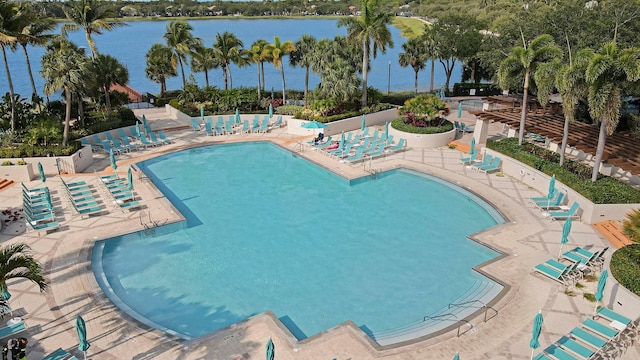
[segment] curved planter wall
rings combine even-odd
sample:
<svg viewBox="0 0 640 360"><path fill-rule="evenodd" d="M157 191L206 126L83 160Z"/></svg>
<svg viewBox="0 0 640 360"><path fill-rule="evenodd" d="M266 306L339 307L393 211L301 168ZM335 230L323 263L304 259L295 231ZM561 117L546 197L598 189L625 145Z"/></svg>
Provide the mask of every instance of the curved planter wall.
<svg viewBox="0 0 640 360"><path fill-rule="evenodd" d="M455 139L456 134L456 130L455 128L448 132L436 134L416 134L400 131L395 129L390 126L389 129L389 134L394 136L395 140L403 138L406 139L407 146L413 148L437 148L445 146Z"/></svg>

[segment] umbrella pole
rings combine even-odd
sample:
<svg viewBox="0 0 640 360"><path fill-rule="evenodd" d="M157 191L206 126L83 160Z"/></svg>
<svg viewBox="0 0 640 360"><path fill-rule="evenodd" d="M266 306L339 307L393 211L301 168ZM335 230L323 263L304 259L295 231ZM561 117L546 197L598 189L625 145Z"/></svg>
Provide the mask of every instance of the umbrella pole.
<svg viewBox="0 0 640 360"><path fill-rule="evenodd" d="M86 351L83 352L84 358L84 360L88 359L87 358L86 353Z"/></svg>
<svg viewBox="0 0 640 360"><path fill-rule="evenodd" d="M563 245L561 242L560 251L559 249L558 259L561 259Z"/></svg>
<svg viewBox="0 0 640 360"><path fill-rule="evenodd" d="M535 349L532 349L530 360L533 360L534 353Z"/></svg>

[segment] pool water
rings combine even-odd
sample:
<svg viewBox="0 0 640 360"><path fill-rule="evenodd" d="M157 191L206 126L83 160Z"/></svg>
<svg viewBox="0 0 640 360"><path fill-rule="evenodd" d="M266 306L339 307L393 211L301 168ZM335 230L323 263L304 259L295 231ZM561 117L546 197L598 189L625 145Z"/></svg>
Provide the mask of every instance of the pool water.
<svg viewBox="0 0 640 360"><path fill-rule="evenodd" d="M271 309L300 340L350 319L372 336L400 328L446 308L480 282L494 283L471 268L497 256L496 252L471 240L467 236L504 221L496 211L473 194L440 180L407 170L396 170L365 178L349 181L270 143L261 142L210 146L181 151L141 163L140 167L188 220L184 223L109 239L96 244L93 257L94 273L105 292L118 306L145 323L185 338L197 337Z"/></svg>

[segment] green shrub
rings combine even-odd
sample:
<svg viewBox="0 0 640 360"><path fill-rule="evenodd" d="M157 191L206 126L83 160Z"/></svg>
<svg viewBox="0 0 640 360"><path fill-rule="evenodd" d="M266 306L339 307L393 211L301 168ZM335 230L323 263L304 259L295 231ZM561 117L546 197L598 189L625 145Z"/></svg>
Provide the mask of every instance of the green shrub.
<svg viewBox="0 0 640 360"><path fill-rule="evenodd" d="M277 114L288 115L293 115L298 112L301 112L304 108L304 106L294 105L283 105L276 108L275 111Z"/></svg>
<svg viewBox="0 0 640 360"><path fill-rule="evenodd" d="M0 165L3 166L10 166L14 164L11 161L7 160L3 161Z"/></svg>
<svg viewBox="0 0 640 360"><path fill-rule="evenodd" d="M529 143L518 146L518 138L508 138L500 141L487 141L487 147L510 157L520 162L530 166L550 176L555 174L557 180L569 186L574 190L596 204L621 204L640 203L640 191L616 179L600 174L596 182L591 181L592 168L574 161L567 159L562 167L558 164L559 160L559 154Z"/></svg>
<svg viewBox="0 0 640 360"><path fill-rule="evenodd" d="M636 242L640 242L640 210L635 210L625 216L627 217L623 222L623 230L625 235L632 241Z"/></svg>
<svg viewBox="0 0 640 360"><path fill-rule="evenodd" d="M406 124L403 118L397 118L391 123L391 127L397 130L410 133L419 134L435 134L447 132L453 130L454 124L449 121L444 121L441 126L421 127L414 126L410 124Z"/></svg>
<svg viewBox="0 0 640 360"><path fill-rule="evenodd" d="M610 269L613 277L623 286L637 295L640 296L640 270L639 266L640 262L640 244L632 244L619 249L613 253L610 263Z"/></svg>
<svg viewBox="0 0 640 360"><path fill-rule="evenodd" d="M20 160L16 162L16 165L26 165L27 163L27 162L23 160Z"/></svg>
<svg viewBox="0 0 640 360"><path fill-rule="evenodd" d="M35 147L27 145L23 145L15 148L0 148L0 158L17 158L36 157L59 156L68 156L74 153L83 146L78 141L73 141L67 146L57 145L41 146Z"/></svg>

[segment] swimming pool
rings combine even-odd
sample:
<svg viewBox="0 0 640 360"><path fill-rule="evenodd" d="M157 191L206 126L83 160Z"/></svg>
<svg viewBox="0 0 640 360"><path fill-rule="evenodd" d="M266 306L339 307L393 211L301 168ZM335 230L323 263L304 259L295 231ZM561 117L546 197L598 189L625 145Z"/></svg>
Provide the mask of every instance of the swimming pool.
<svg viewBox="0 0 640 360"><path fill-rule="evenodd" d="M497 293L502 287L470 268L497 256L496 252L471 240L467 236L503 221L499 213L473 194L438 179L407 170L396 170L379 174L375 180L368 177L348 181L271 143L261 142L210 146L181 151L138 164L187 219L186 223L157 228L151 233L140 232L97 242L93 254L94 273L105 293L123 310L144 323L184 338L193 338L221 328L267 310L272 310L299 340L351 319L380 344L393 342L398 332L419 334L412 325L430 315L440 313L451 304Z"/></svg>

